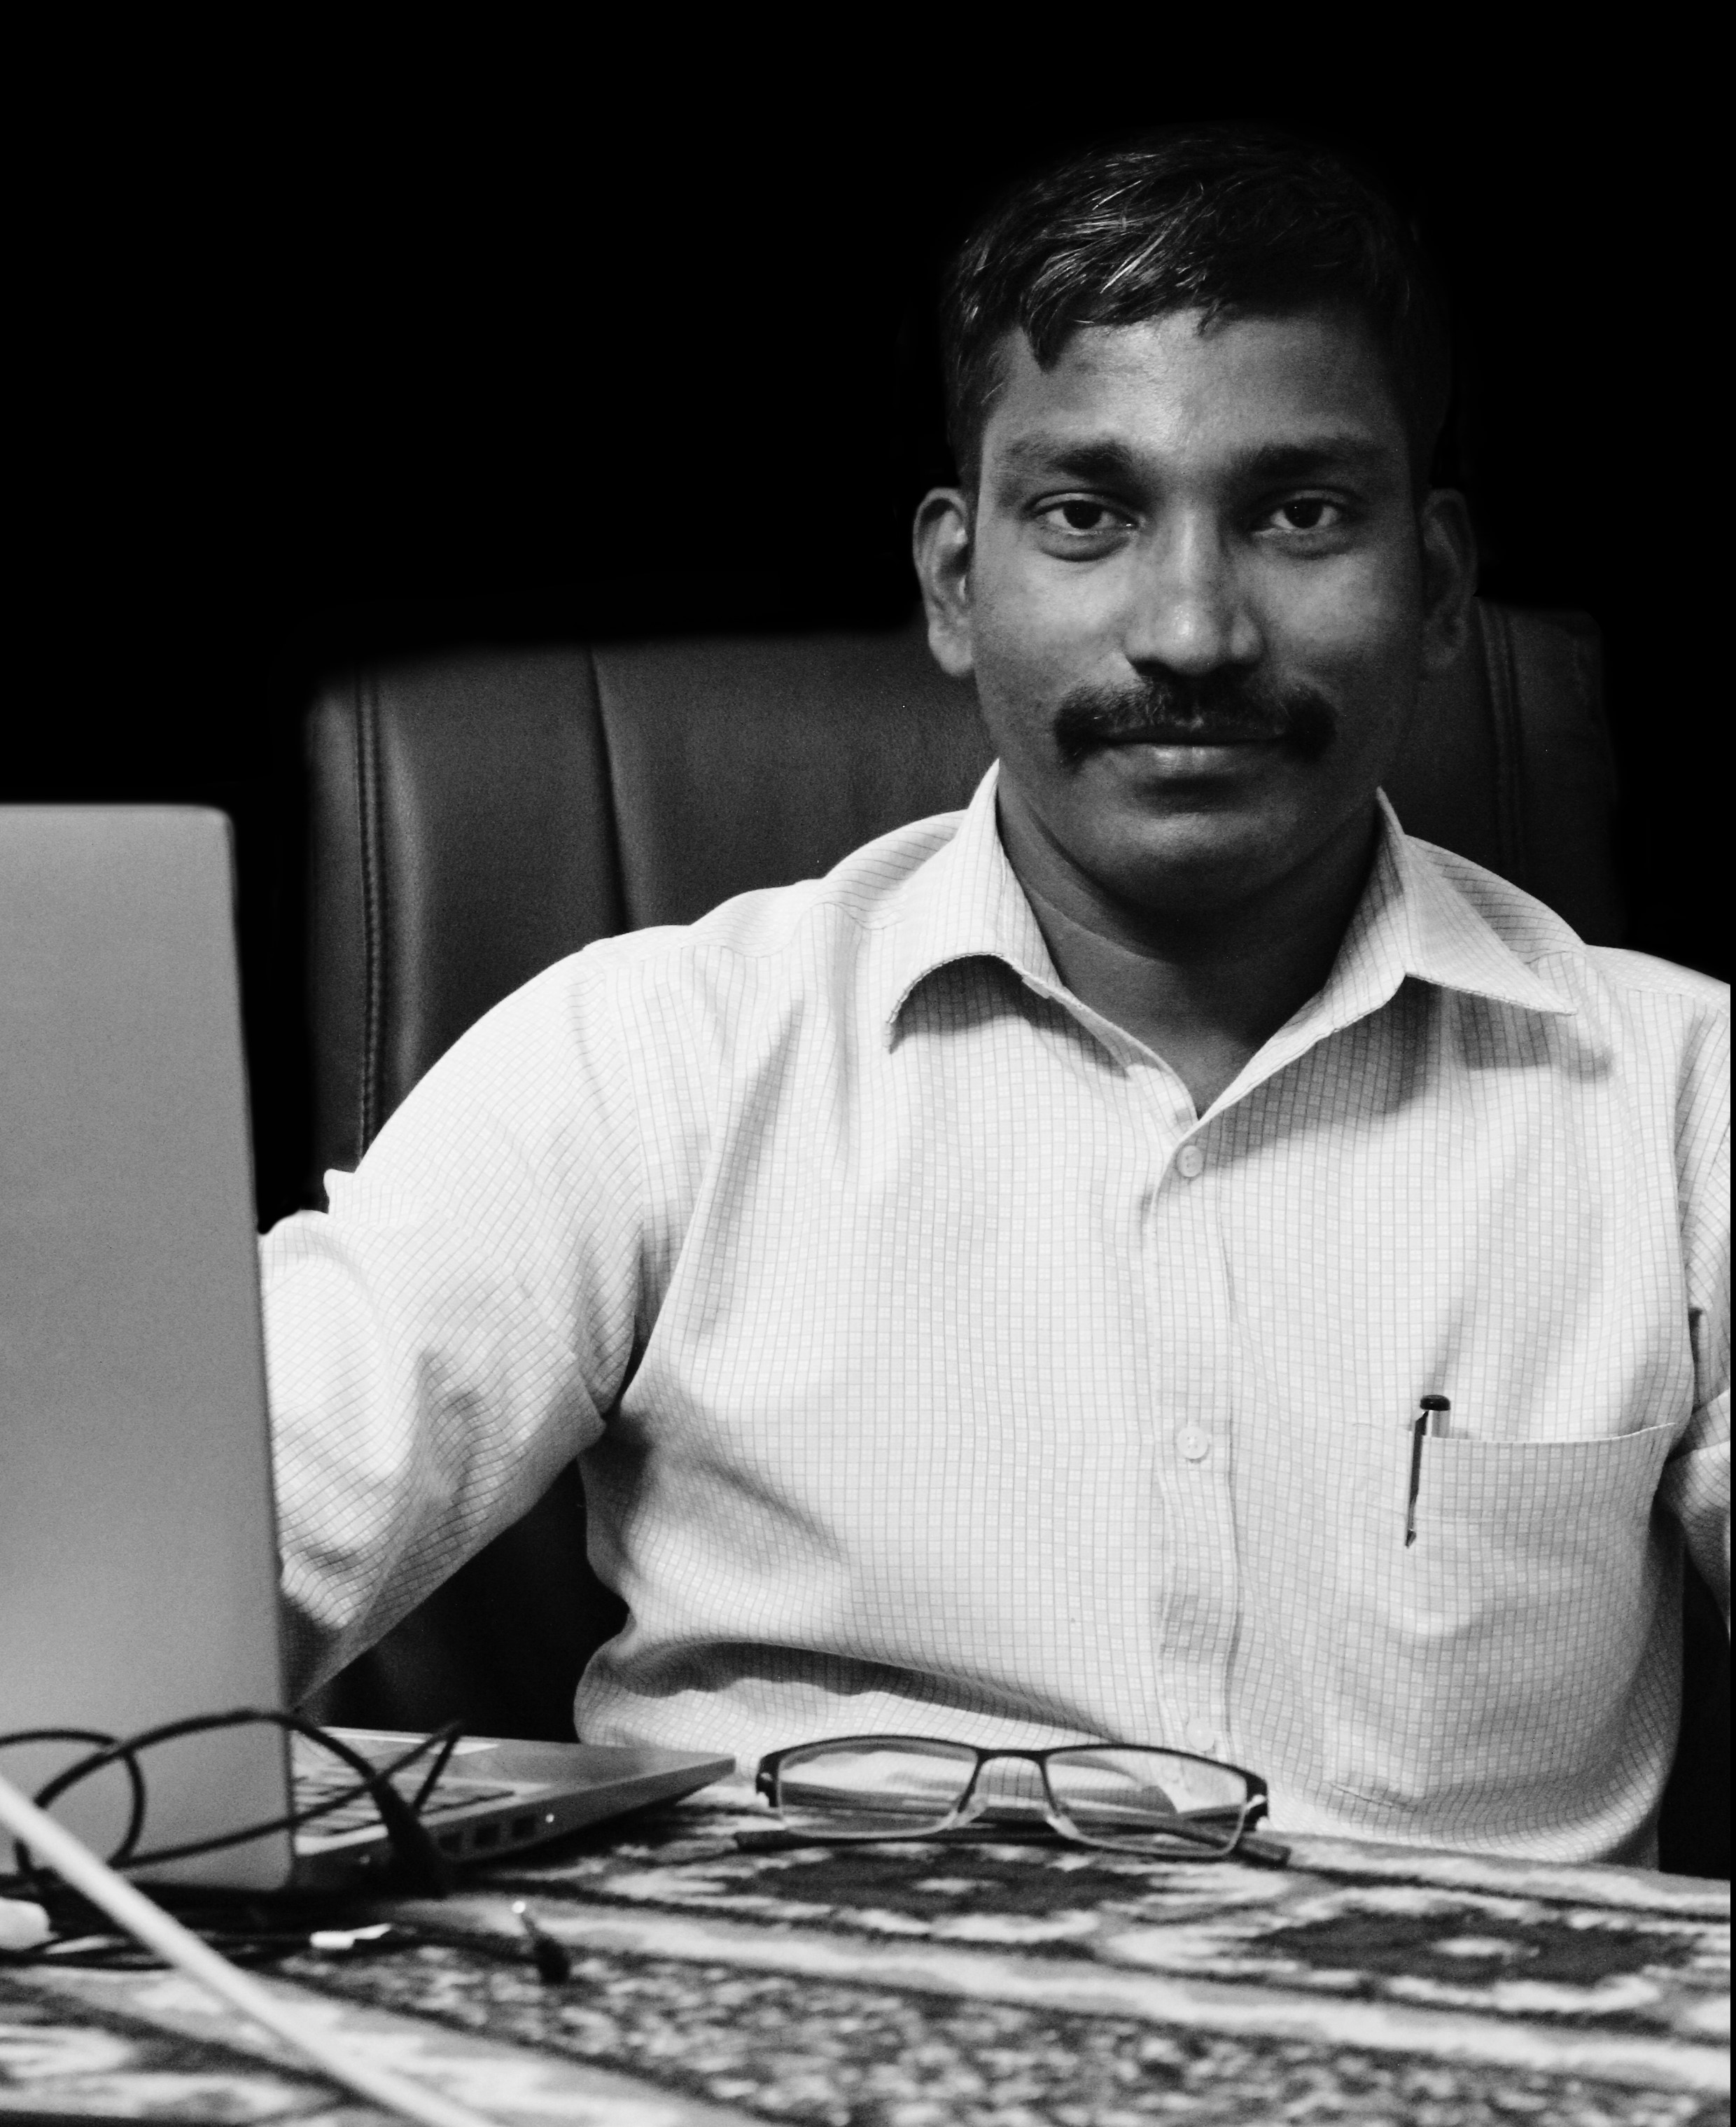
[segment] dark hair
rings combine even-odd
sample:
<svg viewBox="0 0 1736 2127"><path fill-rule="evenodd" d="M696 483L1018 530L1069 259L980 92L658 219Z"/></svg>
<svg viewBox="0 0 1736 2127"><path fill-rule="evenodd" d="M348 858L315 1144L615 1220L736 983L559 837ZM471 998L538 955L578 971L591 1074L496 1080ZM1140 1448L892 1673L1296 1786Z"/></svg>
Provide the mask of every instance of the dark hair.
<svg viewBox="0 0 1736 2127"><path fill-rule="evenodd" d="M1447 406L1450 362L1445 298L1419 242L1392 202L1335 152L1262 127L1215 124L1171 129L1074 159L1021 185L1004 198L966 243L946 278L940 319L949 438L961 480L977 485L983 431L1000 382L999 346L1009 329L1022 328L1039 366L1051 367L1078 327L1138 324L1184 309L1201 310L1204 324L1223 317L1286 315L1327 304L1352 307L1367 321L1384 357L1409 441L1413 483L1424 486Z"/></svg>

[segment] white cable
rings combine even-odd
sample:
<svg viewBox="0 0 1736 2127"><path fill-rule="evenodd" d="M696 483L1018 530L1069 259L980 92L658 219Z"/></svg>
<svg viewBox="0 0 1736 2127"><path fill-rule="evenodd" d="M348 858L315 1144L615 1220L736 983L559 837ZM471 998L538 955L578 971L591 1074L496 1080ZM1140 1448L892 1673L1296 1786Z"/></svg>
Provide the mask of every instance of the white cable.
<svg viewBox="0 0 1736 2127"><path fill-rule="evenodd" d="M354 2056L348 2047L319 2029L295 2006L282 2001L196 1936L106 1865L78 1839L0 1775L0 1824L125 1930L228 2004L303 2052L327 2073L365 2098L427 2127L498 2127L483 2116L421 2086Z"/></svg>
<svg viewBox="0 0 1736 2127"><path fill-rule="evenodd" d="M17 1952L36 1949L50 1939L53 1931L44 1908L35 1903L0 1897L0 1951Z"/></svg>

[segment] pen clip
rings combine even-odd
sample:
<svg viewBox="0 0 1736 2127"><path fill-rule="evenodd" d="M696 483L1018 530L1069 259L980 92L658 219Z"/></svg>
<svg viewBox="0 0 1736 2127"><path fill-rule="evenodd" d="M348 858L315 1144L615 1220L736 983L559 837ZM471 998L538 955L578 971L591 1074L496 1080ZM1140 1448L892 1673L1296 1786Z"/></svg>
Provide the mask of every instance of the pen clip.
<svg viewBox="0 0 1736 2127"><path fill-rule="evenodd" d="M1431 1393L1421 1398L1418 1415L1411 1421L1412 1440L1405 1519L1404 1545L1408 1548L1415 1544L1417 1534L1416 1518L1421 1471L1423 1442L1426 1438L1438 1434L1452 1405L1445 1396Z"/></svg>

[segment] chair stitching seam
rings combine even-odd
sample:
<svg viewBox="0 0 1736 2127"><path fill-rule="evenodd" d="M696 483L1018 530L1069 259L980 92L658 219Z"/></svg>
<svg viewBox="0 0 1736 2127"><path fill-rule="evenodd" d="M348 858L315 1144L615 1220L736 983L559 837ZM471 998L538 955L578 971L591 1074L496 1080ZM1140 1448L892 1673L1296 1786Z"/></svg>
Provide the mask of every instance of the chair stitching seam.
<svg viewBox="0 0 1736 2127"><path fill-rule="evenodd" d="M1523 810L1523 737L1517 712L1517 690L1510 616L1498 607L1479 601L1478 606L1480 639L1488 687L1497 771L1497 826L1503 870L1511 882L1529 891L1530 873Z"/></svg>
<svg viewBox="0 0 1736 2127"><path fill-rule="evenodd" d="M383 982L385 908L379 796L377 674L370 669L358 676L357 689L357 794L358 808L363 959L362 1037L359 1097L357 1156L365 1154L376 1129L380 1103L380 1073L384 1014Z"/></svg>
<svg viewBox="0 0 1736 2127"><path fill-rule="evenodd" d="M617 773L611 742L601 677L592 642L584 646L591 684L598 741L603 767L603 792L607 826L611 844L609 860L616 894L616 905L624 931L641 927L631 921L628 903L623 835L621 824Z"/></svg>

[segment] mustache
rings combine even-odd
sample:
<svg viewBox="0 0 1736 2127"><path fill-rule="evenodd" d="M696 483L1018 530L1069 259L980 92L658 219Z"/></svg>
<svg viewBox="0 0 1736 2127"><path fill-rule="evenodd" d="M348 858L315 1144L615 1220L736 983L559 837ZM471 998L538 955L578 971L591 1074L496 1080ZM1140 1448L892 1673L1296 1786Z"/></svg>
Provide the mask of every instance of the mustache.
<svg viewBox="0 0 1736 2127"><path fill-rule="evenodd" d="M1285 744L1303 760L1317 759L1332 745L1339 730L1337 713L1325 696L1308 685L1274 685L1238 671L1226 670L1190 682L1165 674L1151 674L1126 689L1079 687L1065 696L1051 720L1052 733L1062 761L1072 768L1095 750L1130 742L1207 746L1275 741Z"/></svg>

